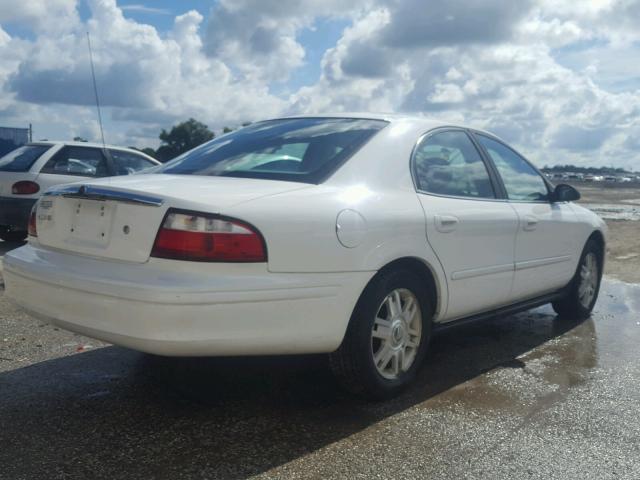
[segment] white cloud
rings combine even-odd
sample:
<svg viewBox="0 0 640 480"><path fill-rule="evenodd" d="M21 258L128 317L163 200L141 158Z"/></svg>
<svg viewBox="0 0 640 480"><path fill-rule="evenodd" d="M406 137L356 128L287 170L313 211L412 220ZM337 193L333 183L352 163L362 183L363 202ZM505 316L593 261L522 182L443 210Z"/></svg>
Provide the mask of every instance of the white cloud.
<svg viewBox="0 0 640 480"><path fill-rule="evenodd" d="M32 28L36 32L53 34L64 31L71 26L75 25L80 21L76 10L77 0L3 0L0 4L0 24L20 23Z"/></svg>
<svg viewBox="0 0 640 480"><path fill-rule="evenodd" d="M143 13L155 14L166 15L170 15L171 11L168 9L152 7L146 5L140 4L127 4L129 5L124 5L119 8L124 11L129 11Z"/></svg>
<svg viewBox="0 0 640 480"><path fill-rule="evenodd" d="M263 0L259 2L252 0L221 0L211 11L204 38L206 51L211 56L232 64L244 76L249 79L276 82L285 82L292 71L303 64L305 53L304 47L297 41L296 35L302 28L312 27L314 19L318 17L330 17L348 16L370 2L369 0L355 0L348 2L340 0Z"/></svg>
<svg viewBox="0 0 640 480"><path fill-rule="evenodd" d="M410 48L478 43L492 43L510 39L521 19L525 17L533 4L532 0L519 0L515 2L506 2L502 0L457 0L435 1L427 4L422 0L398 0L390 2L391 21L380 32L379 41L394 47Z"/></svg>
<svg viewBox="0 0 640 480"><path fill-rule="evenodd" d="M101 99L104 105L108 140L143 146L152 143L160 128L193 116L215 128L288 113L364 110L407 111L487 128L504 137L539 164L578 163L637 165L640 159L637 140L640 129L640 77L634 69L638 55L640 0L596 0L577 4L571 1L533 0L506 3L498 0L435 0L427 5L418 0L303 0L219 0L210 11L189 11L176 17L172 29L163 32L125 17L123 11L161 10L143 3L119 7L114 0L88 0L91 18L83 24L78 17L76 0L0 1L0 124L33 124L50 136L97 135L85 33L91 33ZM335 44L325 50L318 79L307 79L303 88L291 88L287 82L309 59L300 32L315 28L318 18L339 20L348 24ZM22 37L8 33L15 24L33 33Z"/></svg>
<svg viewBox="0 0 640 480"><path fill-rule="evenodd" d="M503 27L490 21L497 11L490 8L476 18L480 25L496 28L502 33L488 32L484 27L462 33L469 17L459 15L457 2L442 2L434 9L443 24L458 24L460 29L445 29L440 37L434 37L434 32L418 28L420 15L410 18L412 2L404 2L399 10L386 8L360 19L347 29L335 48L326 52L323 62L323 76L317 84L302 90L294 98L296 107L317 110L355 106L366 111L373 105L384 105L386 110L409 111L494 130L541 165L548 163L617 163L630 167L640 158L637 152L626 150L630 125L638 125L640 114L640 83L632 91L612 92L593 81L594 69L574 70L558 63L554 57L555 48L592 40L620 42L620 30L608 30L602 15L608 18L617 13L614 2L604 2L570 19L577 7L568 5L555 18L545 2L521 11L497 20ZM455 38L451 38L452 32L461 33Z"/></svg>
<svg viewBox="0 0 640 480"><path fill-rule="evenodd" d="M322 76L315 85L301 89L291 97L291 111L321 112L326 111L394 111L414 86L409 66L388 57L385 49L366 45L373 35L389 22L389 12L385 9L376 9L365 14L354 21L353 25L346 29L334 48L327 50L322 61ZM357 55L365 55L370 62L375 62L375 67L367 67L357 59Z"/></svg>
<svg viewBox="0 0 640 480"><path fill-rule="evenodd" d="M101 104L106 108L111 125L118 123L130 127L141 123L154 125L156 131L170 123L193 116L213 123L214 127L255 119L258 115L273 116L282 109L284 101L269 94L267 84L246 81L237 83L228 66L220 60L207 57L203 52L200 28L204 16L194 10L176 17L173 29L163 36L153 27L125 18L114 0L90 0L91 17L85 26L80 26L62 36L41 36L32 41L21 41L23 49L19 61L14 63L5 85L21 105L40 106L40 111L67 111L71 131L76 118L82 126L94 115L92 107L94 103L85 30L91 34ZM108 137L126 140L126 136L110 133ZM24 112L24 122L32 121ZM0 65L1 76L6 53Z"/></svg>
<svg viewBox="0 0 640 480"><path fill-rule="evenodd" d="M461 102L465 99L465 95L461 87L455 84L446 84L440 83L435 86L435 91L428 97L428 101L432 103L443 103L448 104Z"/></svg>

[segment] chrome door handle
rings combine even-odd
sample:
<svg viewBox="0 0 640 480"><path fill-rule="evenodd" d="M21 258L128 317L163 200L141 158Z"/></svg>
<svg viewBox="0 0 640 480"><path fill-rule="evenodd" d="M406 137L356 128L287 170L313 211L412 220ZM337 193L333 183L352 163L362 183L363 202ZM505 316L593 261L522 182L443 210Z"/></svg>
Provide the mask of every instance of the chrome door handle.
<svg viewBox="0 0 640 480"><path fill-rule="evenodd" d="M531 215L527 215L524 219L524 224L523 229L526 231L531 231L536 229L538 222L539 221L537 217Z"/></svg>
<svg viewBox="0 0 640 480"><path fill-rule="evenodd" d="M436 230L437 230L443 233L448 233L453 231L457 228L459 221L457 217L449 215L435 215L434 219L435 221Z"/></svg>

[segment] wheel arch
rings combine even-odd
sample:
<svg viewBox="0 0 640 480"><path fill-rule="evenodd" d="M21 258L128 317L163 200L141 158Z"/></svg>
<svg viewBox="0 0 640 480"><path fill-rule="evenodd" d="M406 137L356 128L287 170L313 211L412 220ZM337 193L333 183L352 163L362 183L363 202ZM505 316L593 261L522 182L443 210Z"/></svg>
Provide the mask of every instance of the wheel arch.
<svg viewBox="0 0 640 480"><path fill-rule="evenodd" d="M605 238L603 234L600 230L594 230L590 235L587 240L587 242L593 240L598 244L602 252L604 253L606 243Z"/></svg>
<svg viewBox="0 0 640 480"><path fill-rule="evenodd" d="M594 230L587 239L584 245L590 241L594 241L599 247L600 253L600 259L599 257L601 271L604 269L604 265L606 253L606 240L604 234L599 230Z"/></svg>
<svg viewBox="0 0 640 480"><path fill-rule="evenodd" d="M442 289L437 280L436 274L432 266L422 259L417 257L408 256L395 259L387 263L379 269L377 273L370 279L364 290L382 274L392 270L404 268L413 272L420 278L425 281L428 288L429 295L429 299L433 308L433 318L437 318L441 311L443 304Z"/></svg>

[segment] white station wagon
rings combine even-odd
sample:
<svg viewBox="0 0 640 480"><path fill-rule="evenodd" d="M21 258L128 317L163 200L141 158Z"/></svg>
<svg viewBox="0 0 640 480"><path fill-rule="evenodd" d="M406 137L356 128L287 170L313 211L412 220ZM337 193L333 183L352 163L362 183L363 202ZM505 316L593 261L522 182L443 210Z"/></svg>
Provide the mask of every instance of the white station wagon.
<svg viewBox="0 0 640 480"><path fill-rule="evenodd" d="M571 202L580 196L570 185L552 186L527 160L495 136L485 132L426 119L387 115L339 115L288 118L263 121L211 141L146 174L92 181L48 190L31 215L29 244L6 254L4 268L7 295L28 311L66 329L145 352L171 356L207 356L328 353L333 370L347 388L364 396L380 398L394 395L414 378L435 331L502 313L516 312L551 302L558 314L580 318L588 317L596 301L603 268L606 227L594 213Z"/></svg>
<svg viewBox="0 0 640 480"><path fill-rule="evenodd" d="M0 158L0 238L7 241L20 241L27 237L27 224L31 209L43 192L52 186L94 178L132 174L159 165L158 161L136 150L126 148L81 142L55 142L43 141L31 143L20 147Z"/></svg>

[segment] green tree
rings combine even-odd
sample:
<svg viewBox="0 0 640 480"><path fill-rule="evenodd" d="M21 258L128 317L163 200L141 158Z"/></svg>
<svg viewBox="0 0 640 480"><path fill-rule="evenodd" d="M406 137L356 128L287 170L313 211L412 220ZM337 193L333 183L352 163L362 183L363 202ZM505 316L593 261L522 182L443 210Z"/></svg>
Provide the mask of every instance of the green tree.
<svg viewBox="0 0 640 480"><path fill-rule="evenodd" d="M87 139L84 138L79 136L75 136L73 139L73 141L80 142L87 142Z"/></svg>
<svg viewBox="0 0 640 480"><path fill-rule="evenodd" d="M153 158L157 158L156 156L156 152L153 148L149 147L140 148L133 146L128 147L130 148L139 151Z"/></svg>
<svg viewBox="0 0 640 480"><path fill-rule="evenodd" d="M152 157L152 158L156 158L156 152L153 148L147 147L143 148L140 151Z"/></svg>
<svg viewBox="0 0 640 480"><path fill-rule="evenodd" d="M233 129L229 127L225 126L223 129L223 134L229 133L233 131Z"/></svg>
<svg viewBox="0 0 640 480"><path fill-rule="evenodd" d="M173 126L170 131L162 130L159 136L162 143L155 153L157 158L161 161L165 162L210 140L215 137L214 133L209 130L208 126L192 118L186 121Z"/></svg>

